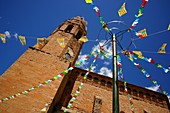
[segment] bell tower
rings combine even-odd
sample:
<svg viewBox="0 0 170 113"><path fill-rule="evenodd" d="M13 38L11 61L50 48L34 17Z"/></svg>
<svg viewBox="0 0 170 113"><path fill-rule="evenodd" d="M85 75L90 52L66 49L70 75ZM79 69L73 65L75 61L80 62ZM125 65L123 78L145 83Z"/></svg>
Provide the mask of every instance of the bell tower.
<svg viewBox="0 0 170 113"><path fill-rule="evenodd" d="M52 33L48 39L48 43L41 49L44 51L54 55L59 58L60 62L62 60L65 62L63 63L71 62L69 63L74 64L81 49L83 42L79 41L79 40L81 37L86 35L86 24L87 24L84 19L78 16L79 17L77 17L67 20L62 24Z"/></svg>
<svg viewBox="0 0 170 113"><path fill-rule="evenodd" d="M63 23L46 39L40 39L40 46L37 44L32 47L30 47L12 64L0 78L0 106L0 113L12 113L10 112L33 113L40 112L47 104L51 104L53 101L58 102L54 97L60 98L62 96L64 88L63 90L62 88L56 96L59 86L65 87L68 78L60 78L54 81L49 84L45 84L45 80L46 81L52 78L61 73L69 67L75 63L83 44L79 39L86 34L86 21L80 16L67 20Z"/></svg>

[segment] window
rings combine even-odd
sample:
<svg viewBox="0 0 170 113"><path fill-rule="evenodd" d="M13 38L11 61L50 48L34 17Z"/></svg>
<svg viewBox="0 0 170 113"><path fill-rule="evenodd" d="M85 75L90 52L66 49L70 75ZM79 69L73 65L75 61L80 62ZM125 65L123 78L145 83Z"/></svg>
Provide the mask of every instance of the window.
<svg viewBox="0 0 170 113"><path fill-rule="evenodd" d="M127 88L128 92L128 94L131 94L131 89L129 88Z"/></svg>
<svg viewBox="0 0 170 113"><path fill-rule="evenodd" d="M65 30L66 33L70 33L72 29L74 26L72 25L68 25L66 29Z"/></svg>
<svg viewBox="0 0 170 113"><path fill-rule="evenodd" d="M133 95L136 96L137 96L137 92L134 88L133 90Z"/></svg>
<svg viewBox="0 0 170 113"><path fill-rule="evenodd" d="M157 99L155 95L152 95L152 101L157 102Z"/></svg>
<svg viewBox="0 0 170 113"><path fill-rule="evenodd" d="M82 36L82 31L79 30L76 36L75 37L78 41Z"/></svg>
<svg viewBox="0 0 170 113"><path fill-rule="evenodd" d="M120 111L120 113L126 113L124 111Z"/></svg>
<svg viewBox="0 0 170 113"><path fill-rule="evenodd" d="M150 100L150 94L148 93L146 93L146 99L149 100Z"/></svg>
<svg viewBox="0 0 170 113"><path fill-rule="evenodd" d="M112 86L112 84L109 80L107 83L107 87L111 88Z"/></svg>
<svg viewBox="0 0 170 113"><path fill-rule="evenodd" d="M71 60L71 55L68 53L66 53L65 56L67 60Z"/></svg>
<svg viewBox="0 0 170 113"><path fill-rule="evenodd" d="M105 86L106 82L105 80L101 80L101 85L104 86Z"/></svg>
<svg viewBox="0 0 170 113"><path fill-rule="evenodd" d="M164 102L163 101L161 97L158 97L158 102L160 103Z"/></svg>
<svg viewBox="0 0 170 113"><path fill-rule="evenodd" d="M89 75L86 77L90 80L92 80L92 76L90 75Z"/></svg>
<svg viewBox="0 0 170 113"><path fill-rule="evenodd" d="M97 84L99 80L96 76L94 79L95 84L96 82Z"/></svg>
<svg viewBox="0 0 170 113"><path fill-rule="evenodd" d="M139 97L142 98L143 98L143 92L141 91L139 91Z"/></svg>
<svg viewBox="0 0 170 113"><path fill-rule="evenodd" d="M123 92L124 92L124 86L121 85L120 87L120 91Z"/></svg>

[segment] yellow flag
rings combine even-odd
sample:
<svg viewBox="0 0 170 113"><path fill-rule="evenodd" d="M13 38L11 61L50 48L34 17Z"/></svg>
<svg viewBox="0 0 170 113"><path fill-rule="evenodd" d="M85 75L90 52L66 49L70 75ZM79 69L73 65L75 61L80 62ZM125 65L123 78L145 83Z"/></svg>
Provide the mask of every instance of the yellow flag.
<svg viewBox="0 0 170 113"><path fill-rule="evenodd" d="M169 23L168 30L170 30L170 25Z"/></svg>
<svg viewBox="0 0 170 113"><path fill-rule="evenodd" d="M87 4L88 3L92 3L92 0L85 0Z"/></svg>
<svg viewBox="0 0 170 113"><path fill-rule="evenodd" d="M119 16L122 16L127 13L126 9L125 8L125 3L123 3L123 4L119 10L118 11Z"/></svg>
<svg viewBox="0 0 170 113"><path fill-rule="evenodd" d="M79 40L83 42L87 42L88 40L89 39L85 36L84 36L79 39Z"/></svg>
<svg viewBox="0 0 170 113"><path fill-rule="evenodd" d="M57 41L62 48L66 47L65 46L64 42L64 38L57 38Z"/></svg>
<svg viewBox="0 0 170 113"><path fill-rule="evenodd" d="M3 43L6 43L6 35L5 34L1 34L0 32L0 37Z"/></svg>
<svg viewBox="0 0 170 113"><path fill-rule="evenodd" d="M26 45L26 40L24 36L18 36L22 45Z"/></svg>
<svg viewBox="0 0 170 113"><path fill-rule="evenodd" d="M166 43L162 44L162 45L158 51L158 53L166 53L165 48L167 44L168 43Z"/></svg>
<svg viewBox="0 0 170 113"><path fill-rule="evenodd" d="M134 51L132 52L138 55L138 56L142 56L142 52L140 51Z"/></svg>
<svg viewBox="0 0 170 113"><path fill-rule="evenodd" d="M37 38L37 46L40 50L46 43L46 39L44 38Z"/></svg>
<svg viewBox="0 0 170 113"><path fill-rule="evenodd" d="M143 30L138 31L138 36L141 38L143 38L147 36L147 34L146 29L141 29Z"/></svg>

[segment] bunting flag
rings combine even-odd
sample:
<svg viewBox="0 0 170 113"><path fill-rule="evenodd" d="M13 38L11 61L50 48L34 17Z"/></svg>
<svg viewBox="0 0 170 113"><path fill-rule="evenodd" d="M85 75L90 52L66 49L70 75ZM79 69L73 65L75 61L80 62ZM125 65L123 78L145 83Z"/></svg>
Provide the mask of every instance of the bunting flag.
<svg viewBox="0 0 170 113"><path fill-rule="evenodd" d="M91 71L94 64L98 58L100 54L100 50L97 54L97 55L94 59L88 70L85 75L84 74L83 80L79 85L76 91L73 96L69 102L67 106L68 107L64 109L64 113L67 113L68 109L69 109L73 106L72 105L76 99L78 95L79 94L81 89L84 84L84 83L86 80L88 75Z"/></svg>
<svg viewBox="0 0 170 113"><path fill-rule="evenodd" d="M83 42L87 42L88 40L89 39L85 36L84 36L79 39L79 40Z"/></svg>
<svg viewBox="0 0 170 113"><path fill-rule="evenodd" d="M37 38L37 46L38 48L42 48L46 43L46 39L44 38Z"/></svg>
<svg viewBox="0 0 170 113"><path fill-rule="evenodd" d="M66 47L65 46L64 42L64 38L57 38L57 41L62 48Z"/></svg>
<svg viewBox="0 0 170 113"><path fill-rule="evenodd" d="M127 13L125 6L125 3L123 3L123 4L119 10L118 11L119 16L122 16Z"/></svg>
<svg viewBox="0 0 170 113"><path fill-rule="evenodd" d="M0 103L5 101L13 99L21 95L25 95L37 88L38 88L46 84L52 83L51 82L56 80L61 77L65 76L68 72L74 69L74 66L73 66L71 67L70 67L66 70L59 74L50 79L43 82L44 83L37 84L37 85L26 90L22 92L20 92L14 95L10 96L0 99Z"/></svg>
<svg viewBox="0 0 170 113"><path fill-rule="evenodd" d="M169 93L162 89L162 87L158 84L158 82L155 80L152 79L151 75L149 73L147 73L145 69L141 67L139 63L134 62L134 58L133 57L131 58L131 56L133 56L131 51L127 51L127 50L123 52L125 54L125 56L127 56L128 58L156 87L159 86L159 89L163 94L165 94L167 97ZM127 53L129 53L127 54ZM131 56L130 56L131 55Z"/></svg>
<svg viewBox="0 0 170 113"><path fill-rule="evenodd" d="M133 51L133 53L139 55L137 56L142 56L142 52L140 51Z"/></svg>
<svg viewBox="0 0 170 113"><path fill-rule="evenodd" d="M84 61L83 62L77 63L75 63L75 65L71 67L70 67L62 72L62 73L59 74L50 79L36 85L37 86L32 87L27 90L24 91L11 96L10 96L0 99L0 103L5 101L10 100L17 97L21 95L25 95L30 92L37 88L38 88L46 84L50 84L51 82L56 80L61 77L65 76L69 71L73 70L75 66L79 66L84 62L86 61L84 60L86 60L90 57L96 53L94 52L90 52L92 53L85 58L87 59L82 60L81 58L80 61ZM95 60L93 61L96 61L96 57Z"/></svg>
<svg viewBox="0 0 170 113"><path fill-rule="evenodd" d="M168 69L164 67L160 64L156 63L155 60L151 58L147 58L141 55L139 55L134 52L129 51L130 54L131 52L131 56L135 59L137 59L138 58L148 62L155 65L158 69L159 68L163 69L165 73L168 73L170 70L170 69Z"/></svg>
<svg viewBox="0 0 170 113"><path fill-rule="evenodd" d="M107 54L101 46L100 45L100 50L101 54L102 54L107 58L111 59L112 57L112 55Z"/></svg>
<svg viewBox="0 0 170 113"><path fill-rule="evenodd" d="M170 30L170 25L169 23L168 30Z"/></svg>
<svg viewBox="0 0 170 113"><path fill-rule="evenodd" d="M26 45L26 40L24 36L18 36L22 45Z"/></svg>
<svg viewBox="0 0 170 113"><path fill-rule="evenodd" d="M127 95L127 99L129 100L130 105L130 109L132 113L134 113L134 108L133 103L132 99L133 100L128 92L127 86L126 83L127 83L124 78L123 76L122 67L121 69L122 64L121 63L121 59L119 55L117 55L117 59L118 71L118 75L124 83L124 89Z"/></svg>
<svg viewBox="0 0 170 113"><path fill-rule="evenodd" d="M102 28L103 27L105 31L110 32L109 28L108 30L108 25L104 22L103 17L99 14L101 14L99 8L96 6L94 4L92 0L86 0L86 3L90 3L93 7L93 8L98 16L101 24L102 24Z"/></svg>
<svg viewBox="0 0 170 113"><path fill-rule="evenodd" d="M135 18L137 18L135 20L129 28L128 30L132 30L136 32L134 33L138 36L136 31L132 29L139 23L139 19L143 14L143 10L146 5L148 1L149 0L142 0L142 2L140 6L141 6L138 10L138 14L135 14Z"/></svg>
<svg viewBox="0 0 170 113"><path fill-rule="evenodd" d="M86 3L92 3L92 0L85 0Z"/></svg>
<svg viewBox="0 0 170 113"><path fill-rule="evenodd" d="M141 38L143 38L147 36L147 34L146 29L143 29L137 32L139 33L135 34Z"/></svg>
<svg viewBox="0 0 170 113"><path fill-rule="evenodd" d="M168 43L163 43L165 44L161 44L163 45L159 48L158 53L166 53L165 48L167 44Z"/></svg>
<svg viewBox="0 0 170 113"><path fill-rule="evenodd" d="M0 37L3 43L6 43L6 35L5 34L1 34L0 32Z"/></svg>

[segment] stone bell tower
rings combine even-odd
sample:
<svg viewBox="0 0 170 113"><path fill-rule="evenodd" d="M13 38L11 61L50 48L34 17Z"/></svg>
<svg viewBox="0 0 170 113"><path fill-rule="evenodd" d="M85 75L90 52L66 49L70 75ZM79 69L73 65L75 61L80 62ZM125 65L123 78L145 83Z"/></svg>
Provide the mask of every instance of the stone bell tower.
<svg viewBox="0 0 170 113"><path fill-rule="evenodd" d="M28 89L44 82L45 81L50 79L62 72L70 66L74 64L78 56L84 42L78 41L81 37L86 35L86 22L83 18L79 17L80 16L67 20L58 27L45 41L44 45L40 47L35 46L29 48L20 58L16 60L2 76L0 76L0 99L7 97L5 101L0 102L0 113L11 113L11 112L15 113L19 112L24 113L40 113L43 108L48 104L50 104L55 100L54 104L58 100L54 98L59 87L62 81L63 88L67 81L62 78L57 79L59 80L53 81L49 84L44 85L29 92ZM61 89L57 97L57 99L61 97L63 93ZM22 94L23 91L28 91L28 94ZM15 96L20 92L21 96ZM9 96L13 96L15 98L10 99Z"/></svg>

